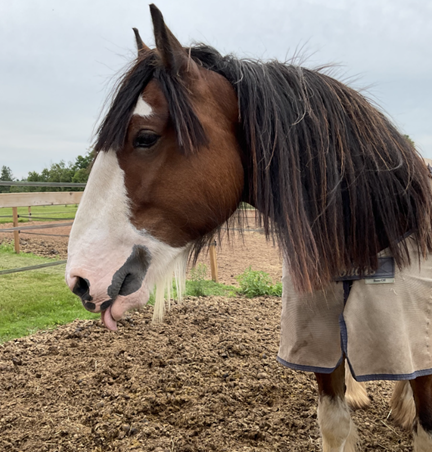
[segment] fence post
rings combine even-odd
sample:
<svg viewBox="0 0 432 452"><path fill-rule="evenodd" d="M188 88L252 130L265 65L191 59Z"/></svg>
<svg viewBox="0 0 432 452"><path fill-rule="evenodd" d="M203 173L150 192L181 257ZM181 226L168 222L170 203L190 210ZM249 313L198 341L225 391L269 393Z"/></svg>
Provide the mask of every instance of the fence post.
<svg viewBox="0 0 432 452"><path fill-rule="evenodd" d="M14 236L14 245L15 251L18 255L20 253L20 249L19 232L20 231L16 230L13 232ZM18 227L18 216L17 207L14 207L12 208L13 212L13 225L14 227Z"/></svg>
<svg viewBox="0 0 432 452"><path fill-rule="evenodd" d="M31 206L28 206L28 210L29 222L32 221L31 216L32 215L31 212Z"/></svg>
<svg viewBox="0 0 432 452"><path fill-rule="evenodd" d="M209 250L210 262L212 279L213 281L218 282L218 269L217 265L216 246L217 244L216 239L210 246Z"/></svg>

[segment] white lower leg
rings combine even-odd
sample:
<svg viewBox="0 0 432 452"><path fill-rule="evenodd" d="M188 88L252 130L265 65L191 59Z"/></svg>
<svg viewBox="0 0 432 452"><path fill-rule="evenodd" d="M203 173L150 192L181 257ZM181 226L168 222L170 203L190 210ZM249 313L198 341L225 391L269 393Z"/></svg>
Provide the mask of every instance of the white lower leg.
<svg viewBox="0 0 432 452"><path fill-rule="evenodd" d="M356 428L351 418L348 406L345 400L338 397L332 398L329 396L321 396L318 407L318 421L322 435L323 447L323 452L355 452L357 447L358 439Z"/></svg>
<svg viewBox="0 0 432 452"><path fill-rule="evenodd" d="M424 430L422 426L418 423L414 428L413 434L414 444L414 452L428 452L432 451L432 435Z"/></svg>
<svg viewBox="0 0 432 452"><path fill-rule="evenodd" d="M350 408L354 410L359 409L363 409L367 408L370 404L370 400L367 394L366 388L363 383L360 383L355 380L352 375L348 365L345 365L345 383L346 387L345 398Z"/></svg>
<svg viewBox="0 0 432 452"><path fill-rule="evenodd" d="M406 429L411 430L416 416L416 409L412 389L409 381L398 381L395 386L393 394L390 403L392 417L397 424Z"/></svg>

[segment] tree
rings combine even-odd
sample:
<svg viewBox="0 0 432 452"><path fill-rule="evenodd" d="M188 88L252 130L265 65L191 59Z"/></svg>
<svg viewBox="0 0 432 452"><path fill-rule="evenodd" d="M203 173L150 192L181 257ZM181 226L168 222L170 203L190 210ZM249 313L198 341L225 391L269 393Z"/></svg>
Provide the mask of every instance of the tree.
<svg viewBox="0 0 432 452"><path fill-rule="evenodd" d="M94 153L92 150L88 150L87 154L84 156L78 155L72 167L74 173L72 179L72 183L86 183L88 179L90 171L90 167L92 162L94 158ZM70 188L74 191L79 191L84 190L80 188Z"/></svg>
<svg viewBox="0 0 432 452"><path fill-rule="evenodd" d="M413 140L411 139L409 135L405 134L404 133L404 138L413 146L415 147L415 144Z"/></svg>
<svg viewBox="0 0 432 452"><path fill-rule="evenodd" d="M70 162L66 164L63 159L58 163L52 163L49 168L45 168L39 173L36 171L29 171L27 179L22 179L22 182L56 182L60 183L64 182L81 183L86 183L89 176L91 164L94 158L94 152L89 149L84 156L80 155L77 156L74 163ZM83 191L85 187L48 187L24 186L4 187L0 186L0 192L35 192L58 191ZM14 180L11 169L3 165L1 171L0 180L9 181Z"/></svg>
<svg viewBox="0 0 432 452"><path fill-rule="evenodd" d="M47 169L47 176L48 182L59 182L57 183L66 182L71 182L74 174L74 170L72 168L70 163L67 167L65 162L62 160L58 163L53 163L48 171ZM70 188L61 188L60 191L68 191Z"/></svg>
<svg viewBox="0 0 432 452"><path fill-rule="evenodd" d="M0 176L0 180L3 181L14 181L14 176L13 178L12 170L8 167L4 165L3 165L1 169ZM8 186L0 186L0 193L5 193L10 192L10 187Z"/></svg>
<svg viewBox="0 0 432 452"><path fill-rule="evenodd" d="M47 182L48 180L48 170L44 169L41 174L35 171L30 171L28 174L27 181L30 182ZM45 191L50 191L45 187L37 187L31 186L25 187L19 187L20 191L32 192Z"/></svg>
<svg viewBox="0 0 432 452"><path fill-rule="evenodd" d="M0 179L0 180L5 181L13 181L14 179L11 169L8 167L3 165L1 170Z"/></svg>
<svg viewBox="0 0 432 452"><path fill-rule="evenodd" d="M74 173L72 180L73 183L87 183L87 182L89 175L89 168L81 168Z"/></svg>
<svg viewBox="0 0 432 452"><path fill-rule="evenodd" d="M92 150L88 150L87 154L84 156L78 155L72 168L76 171L83 169L88 169L90 165L94 158L94 153Z"/></svg>

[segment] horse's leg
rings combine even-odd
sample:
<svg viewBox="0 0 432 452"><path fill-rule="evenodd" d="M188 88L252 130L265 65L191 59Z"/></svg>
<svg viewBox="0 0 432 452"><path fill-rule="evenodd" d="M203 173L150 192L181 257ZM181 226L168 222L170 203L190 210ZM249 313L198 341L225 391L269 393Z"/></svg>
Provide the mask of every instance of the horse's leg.
<svg viewBox="0 0 432 452"><path fill-rule="evenodd" d="M345 363L345 380L346 390L345 397L348 404L350 408L354 410L359 409L365 409L370 405L370 401L364 384L356 381L353 377L350 370L349 366Z"/></svg>
<svg viewBox="0 0 432 452"><path fill-rule="evenodd" d="M414 396L417 416L413 431L414 441L414 452L428 452L432 451L432 375L420 377L410 381Z"/></svg>
<svg viewBox="0 0 432 452"><path fill-rule="evenodd" d="M324 452L355 452L358 439L356 428L350 416L350 411L345 399L345 375L344 362L330 374L325 374L315 373L318 384L319 393L318 420L321 432Z"/></svg>
<svg viewBox="0 0 432 452"><path fill-rule="evenodd" d="M412 429L413 424L416 416L416 409L410 382L406 380L402 381L398 381L395 386L390 402L391 411L391 415L394 421L400 426L405 429Z"/></svg>

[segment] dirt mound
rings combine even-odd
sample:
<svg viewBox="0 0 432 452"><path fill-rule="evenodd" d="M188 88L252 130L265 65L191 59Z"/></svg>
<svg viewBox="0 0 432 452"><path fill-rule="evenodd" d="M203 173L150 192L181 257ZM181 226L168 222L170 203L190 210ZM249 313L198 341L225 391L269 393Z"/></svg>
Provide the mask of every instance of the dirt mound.
<svg viewBox="0 0 432 452"><path fill-rule="evenodd" d="M313 375L289 371L276 362L279 339L280 298L241 299L212 298L190 299L180 306L174 306L162 324L151 323L152 307L133 314L121 323L118 333L109 332L97 321L78 321L51 332L40 333L0 345L0 451L54 451L63 452L148 451L169 452L204 451L319 451L319 433L316 421L317 392ZM243 239L234 236L230 246L225 242L218 252L220 282L236 284L235 277L249 267L268 272L275 282L281 278L280 257L276 249L267 243L261 233L246 232ZM409 434L394 426L387 418L391 384L383 382L368 385L373 401L371 410L354 413L365 451L411 451ZM21 234L22 250L45 256L67 257L67 238ZM47 229L45 233L68 234L69 229ZM0 234L0 240L10 240L11 235ZM209 267L208 256L200 258Z"/></svg>
<svg viewBox="0 0 432 452"><path fill-rule="evenodd" d="M161 324L151 323L152 307L134 313L120 323L118 333L112 333L103 328L99 321L78 321L51 332L44 332L0 345L0 451L183 451L319 451L319 433L316 421L317 394L315 382L308 374L289 371L275 361L279 339L280 298L234 299L214 298L187 299L183 305L175 305ZM363 450L372 451L382 450L397 451L409 450L409 435L394 427L386 419L388 412L389 384L382 383L375 386L373 409L354 414L363 442Z"/></svg>

